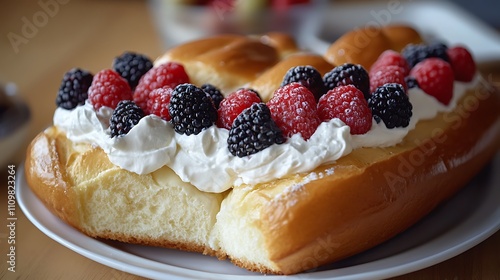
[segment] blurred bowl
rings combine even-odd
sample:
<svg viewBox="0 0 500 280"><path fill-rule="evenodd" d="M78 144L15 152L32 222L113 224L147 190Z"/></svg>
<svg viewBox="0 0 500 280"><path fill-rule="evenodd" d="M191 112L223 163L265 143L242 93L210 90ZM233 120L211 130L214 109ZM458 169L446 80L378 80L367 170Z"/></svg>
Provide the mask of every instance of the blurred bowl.
<svg viewBox="0 0 500 280"><path fill-rule="evenodd" d="M315 8L319 1L294 1L298 3L282 7L269 5L267 1L262 0L246 1L231 1L223 0L209 1L207 5L182 4L178 1L166 0L149 0L151 11L158 30L166 47L172 46L203 37L229 33L234 34L257 35L272 31L283 32L293 35L297 34L303 22Z"/></svg>
<svg viewBox="0 0 500 280"><path fill-rule="evenodd" d="M17 88L14 84L10 83L4 86L0 85L0 159L0 166L4 166L8 164L17 164L23 160L28 139L29 126L31 117L30 109L17 93Z"/></svg>

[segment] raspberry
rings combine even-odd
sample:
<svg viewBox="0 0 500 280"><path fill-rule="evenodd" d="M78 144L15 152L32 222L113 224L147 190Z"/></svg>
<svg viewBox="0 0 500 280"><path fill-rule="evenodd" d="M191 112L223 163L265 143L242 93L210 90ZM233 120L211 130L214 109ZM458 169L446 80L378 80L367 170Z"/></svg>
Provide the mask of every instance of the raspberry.
<svg viewBox="0 0 500 280"><path fill-rule="evenodd" d="M378 87L388 83L397 83L403 85L406 92L407 88L405 80L405 75L402 68L398 66L383 66L385 67L380 66L375 72L370 72L370 92L373 93Z"/></svg>
<svg viewBox="0 0 500 280"><path fill-rule="evenodd" d="M91 85L88 91L88 97L90 102L96 110L103 106L109 107L113 109L117 106L118 102L122 100L132 100L132 92L126 80L123 78L116 72L110 69L104 69L97 73L94 77Z"/></svg>
<svg viewBox="0 0 500 280"><path fill-rule="evenodd" d="M372 125L372 114L363 93L353 85L348 85L346 86L339 86L329 91L319 100L318 107L318 112L319 116L322 121L328 121L334 118L338 118L350 127L351 134L364 134L370 130Z"/></svg>
<svg viewBox="0 0 500 280"><path fill-rule="evenodd" d="M145 115L141 108L136 105L133 101L129 100L121 100L117 105L115 110L114 110L110 119L110 129L112 138L118 136L124 135L128 133L140 120Z"/></svg>
<svg viewBox="0 0 500 280"><path fill-rule="evenodd" d="M126 52L121 55L115 58L113 62L113 69L128 81L130 88L134 90L138 83L140 78L153 67L152 61L144 55L131 52Z"/></svg>
<svg viewBox="0 0 500 280"><path fill-rule="evenodd" d="M408 96L400 84L386 84L386 85L379 87L368 100L368 105L372 111L372 115L377 122L383 121L387 128L391 129L397 127L408 127L412 114L413 107L409 100Z"/></svg>
<svg viewBox="0 0 500 280"><path fill-rule="evenodd" d="M387 66L398 66L402 68L402 71L405 77L406 76L410 73L410 68L408 63L404 57L399 53L393 50L386 50L381 54L371 67L369 72L370 76L375 72L379 70L379 68Z"/></svg>
<svg viewBox="0 0 500 280"><path fill-rule="evenodd" d="M409 75L416 79L420 88L428 94L435 97L440 102L446 105L449 104L453 94L453 88L454 76L453 71L449 63L437 58L429 58L417 64L411 71Z"/></svg>
<svg viewBox="0 0 500 280"><path fill-rule="evenodd" d="M447 53L450 60L450 63L454 73L454 77L456 81L470 82L473 78L476 72L476 65L474 60L470 52L464 47L460 46L456 46L447 50Z"/></svg>
<svg viewBox="0 0 500 280"><path fill-rule="evenodd" d="M293 82L299 83L307 88L312 92L316 99L316 102L324 94L326 93L326 88L323 82L322 76L314 67L310 66L297 66L289 69L285 75L283 80L280 87L282 87Z"/></svg>
<svg viewBox="0 0 500 280"><path fill-rule="evenodd" d="M189 135L194 134L198 134L205 129L213 125L217 119L217 112L209 95L201 89L191 84L181 84L174 88L168 107L174 129L177 133Z"/></svg>
<svg viewBox="0 0 500 280"><path fill-rule="evenodd" d="M272 118L269 108L263 103L253 103L250 107L245 109L235 120L229 132L229 135L227 141L229 150L234 156L243 157L256 153L274 144L280 144L284 143L284 139L282 133Z"/></svg>
<svg viewBox="0 0 500 280"><path fill-rule="evenodd" d="M92 74L87 71L78 68L74 68L64 74L56 99L56 105L59 107L70 110L80 105L84 105L88 97L88 90L92 82L93 77Z"/></svg>
<svg viewBox="0 0 500 280"><path fill-rule="evenodd" d="M168 106L170 102L171 96L173 89L169 87L164 87L162 88L155 89L150 92L149 97L147 101L147 110L144 112L147 114L153 114L158 116L167 121L170 121L171 119L168 109Z"/></svg>
<svg viewBox="0 0 500 280"><path fill-rule="evenodd" d="M271 112L272 117L278 126L282 131L284 136L288 138L295 134L300 133L303 139L309 139L321 122L318 115L316 102L314 95L305 87L298 83L292 83L279 88L275 91L273 97L269 100L267 104Z"/></svg>
<svg viewBox="0 0 500 280"><path fill-rule="evenodd" d="M141 77L133 95L133 99L141 108L145 109L147 106L147 99L150 93L153 89L160 88L166 86L173 88L180 84L189 83L189 78L182 65L174 62L167 62L169 63L162 64L149 70L148 72Z"/></svg>
<svg viewBox="0 0 500 280"><path fill-rule="evenodd" d="M405 47L402 51L402 56L406 59L411 69L418 63L425 59L434 57L439 58L447 62L449 61L447 53L447 46L441 43L434 43L430 44L410 44Z"/></svg>
<svg viewBox="0 0 500 280"><path fill-rule="evenodd" d="M245 109L249 107L253 104L263 102L257 92L251 89L246 88L242 88L232 93L221 101L218 111L219 118L217 122L217 126L221 128L231 129L234 119Z"/></svg>
<svg viewBox="0 0 500 280"><path fill-rule="evenodd" d="M224 98L223 94L221 93L220 89L219 89L213 85L209 84L203 84L201 87L201 89L205 91L211 97L215 107L217 110L219 107L221 102Z"/></svg>
<svg viewBox="0 0 500 280"><path fill-rule="evenodd" d="M351 84L355 86L362 91L366 99L370 97L370 88L369 75L365 69L360 65L356 65L347 63L336 67L332 70L324 75L323 79L325 85L328 90L332 89L338 86Z"/></svg>

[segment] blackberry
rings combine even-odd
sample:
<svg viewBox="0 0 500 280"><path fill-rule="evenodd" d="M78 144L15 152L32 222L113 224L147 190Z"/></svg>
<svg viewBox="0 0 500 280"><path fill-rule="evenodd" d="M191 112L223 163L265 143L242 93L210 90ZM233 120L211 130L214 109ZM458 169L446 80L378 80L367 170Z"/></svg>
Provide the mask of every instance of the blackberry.
<svg viewBox="0 0 500 280"><path fill-rule="evenodd" d="M153 63L149 58L144 55L131 52L126 52L121 55L115 58L113 62L113 69L121 76L126 79L132 90L137 86L139 81L141 77L153 67Z"/></svg>
<svg viewBox="0 0 500 280"><path fill-rule="evenodd" d="M394 83L389 83L377 88L376 90L368 100L368 105L372 111L372 115L377 122L383 121L387 128L391 129L397 127L404 127L408 126L412 115L412 105L402 85Z"/></svg>
<svg viewBox="0 0 500 280"><path fill-rule="evenodd" d="M338 86L347 85L353 85L363 92L364 97L368 99L370 95L370 84L369 75L367 71L360 65L346 63L336 67L329 72L324 75L323 80L328 91Z"/></svg>
<svg viewBox="0 0 500 280"><path fill-rule="evenodd" d="M326 88L321 75L314 67L310 66L297 66L289 69L285 75L281 84L281 88L282 87L293 82L299 83L311 91L315 97L316 101L318 101L320 97L326 93Z"/></svg>
<svg viewBox="0 0 500 280"><path fill-rule="evenodd" d="M243 157L256 153L274 144L282 144L285 140L281 131L273 120L269 108L263 103L253 103L250 107L245 109L235 120L229 132L229 136L227 140L229 150L234 156Z"/></svg>
<svg viewBox="0 0 500 280"><path fill-rule="evenodd" d="M210 84L203 84L201 87L201 89L207 93L211 98L213 102L216 109L218 109L221 101L225 98L224 97L220 90L216 87Z"/></svg>
<svg viewBox="0 0 500 280"><path fill-rule="evenodd" d="M140 120L144 116L144 112L136 103L130 100L121 100L117 105L111 116L110 121L111 138L118 136L124 135L128 133Z"/></svg>
<svg viewBox="0 0 500 280"><path fill-rule="evenodd" d="M87 71L79 68L74 68L64 74L56 99L56 105L59 107L70 110L80 105L84 105L88 97L88 90L92 83L93 75Z"/></svg>
<svg viewBox="0 0 500 280"><path fill-rule="evenodd" d="M189 135L194 134L198 134L203 130L213 125L217 119L217 112L209 95L201 89L191 84L182 84L175 87L173 91L169 105L169 111L174 129L177 133Z"/></svg>
<svg viewBox="0 0 500 280"><path fill-rule="evenodd" d="M408 63L411 69L418 63L427 58L435 57L440 58L449 63L449 58L447 54L447 47L444 43L437 43L425 44L409 44L403 49L401 53Z"/></svg>
<svg viewBox="0 0 500 280"><path fill-rule="evenodd" d="M408 76L406 77L405 78L405 82L407 86L408 89L413 88L415 88L419 87L417 80L414 77Z"/></svg>

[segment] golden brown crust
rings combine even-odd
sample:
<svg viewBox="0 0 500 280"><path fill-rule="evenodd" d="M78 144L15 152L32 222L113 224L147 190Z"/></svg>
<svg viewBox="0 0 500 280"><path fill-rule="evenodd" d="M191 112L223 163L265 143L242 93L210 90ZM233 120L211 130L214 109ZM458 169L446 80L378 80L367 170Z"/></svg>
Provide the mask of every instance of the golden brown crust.
<svg viewBox="0 0 500 280"><path fill-rule="evenodd" d="M25 168L26 179L28 184L33 191L44 203L55 214L69 224L76 227L80 224L79 215L77 214L78 210L71 196L71 185L70 180L65 174L65 169L61 164L60 159L64 157L64 144L62 147L60 141L56 138L50 137L44 133L40 133L31 143L27 149Z"/></svg>
<svg viewBox="0 0 500 280"><path fill-rule="evenodd" d="M183 64L193 84L200 86L204 83L211 83L221 88L224 94L228 94L232 91L256 79L264 72L273 66L288 55L297 51L297 47L294 40L288 35L277 33L269 33L259 37L252 37L237 35L222 35L190 42L173 48L169 50L154 63L159 64L169 61L179 62ZM217 72L217 76L212 74Z"/></svg>
<svg viewBox="0 0 500 280"><path fill-rule="evenodd" d="M421 43L422 39L416 30L408 26L402 25L392 25L379 28L371 26L354 30L346 33L342 36L330 46L325 55L326 60L335 65L340 65L346 63L362 64L368 70L381 53L389 48L399 52L405 45L412 43Z"/></svg>
<svg viewBox="0 0 500 280"><path fill-rule="evenodd" d="M410 132L403 143L394 147L382 148L359 149L340 159L336 164L319 168L315 172L324 176L321 180L314 180L286 196L272 200L262 212L261 219L263 223L262 228L270 254L270 259L276 263L282 273L290 274L309 269L347 257L377 245L399 233L415 223L468 182L494 155L500 147L500 116L496 110L500 104L500 97L498 92L487 91L485 87L480 87L463 98L468 103L461 103L455 112L440 115L435 119L419 123L416 129ZM476 104L473 111L462 111L466 104ZM333 175L327 175L329 170L333 170ZM298 201L294 205L289 201Z"/></svg>

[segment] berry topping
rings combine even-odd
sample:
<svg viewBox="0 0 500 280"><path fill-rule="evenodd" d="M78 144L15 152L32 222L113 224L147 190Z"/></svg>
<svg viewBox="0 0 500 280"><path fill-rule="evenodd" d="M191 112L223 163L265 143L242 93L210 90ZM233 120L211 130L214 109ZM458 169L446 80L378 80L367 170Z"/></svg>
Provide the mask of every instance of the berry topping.
<svg viewBox="0 0 500 280"><path fill-rule="evenodd" d="M115 109L119 101L132 99L132 92L129 85L127 81L123 78L116 72L110 69L104 69L97 73L94 77L91 85L88 91L88 97L90 102L96 110L103 106L109 107Z"/></svg>
<svg viewBox="0 0 500 280"><path fill-rule="evenodd" d="M402 56L406 59L411 69L418 63L422 61L427 58L433 58L431 57L439 58L443 60L448 62L449 60L447 53L447 46L441 43L434 43L430 44L410 44L405 47L402 51Z"/></svg>
<svg viewBox="0 0 500 280"><path fill-rule="evenodd" d="M280 144L284 143L284 139L282 133L272 118L269 108L263 103L253 103L250 107L245 109L235 120L229 132L229 135L227 141L229 150L234 156L243 157L256 153L274 144Z"/></svg>
<svg viewBox="0 0 500 280"><path fill-rule="evenodd" d="M470 52L465 48L460 46L456 46L447 50L448 58L449 56L451 66L453 70L455 80L460 81L467 82L471 82L476 72L476 65L474 60Z"/></svg>
<svg viewBox="0 0 500 280"><path fill-rule="evenodd" d="M57 96L56 101L56 105L59 107L70 110L80 105L84 105L88 97L88 90L92 82L93 78L92 74L87 71L78 68L74 68L64 74Z"/></svg>
<svg viewBox="0 0 500 280"><path fill-rule="evenodd" d="M374 71L375 72L379 70L379 68L382 68L386 66L397 66L402 68L401 70L406 77L409 74L410 70L408 63L404 57L399 53L393 50L387 50L383 52L382 53L370 68L370 77Z"/></svg>
<svg viewBox="0 0 500 280"><path fill-rule="evenodd" d="M440 102L446 105L449 103L453 95L453 88L454 76L453 71L449 63L437 58L429 58L419 63L411 70L410 75L416 79L420 88L428 94L435 97Z"/></svg>
<svg viewBox="0 0 500 280"><path fill-rule="evenodd" d="M350 127L351 134L363 134L369 131L372 125L372 114L367 102L362 92L353 85L348 85L346 86L340 86L328 91L325 95L320 98L318 105L318 112L319 116L322 121L328 121L334 118L338 118Z"/></svg>
<svg viewBox="0 0 500 280"><path fill-rule="evenodd" d="M414 77L408 76L406 78L405 76L405 81L407 88L408 89L420 87L419 86L417 81Z"/></svg>
<svg viewBox="0 0 500 280"><path fill-rule="evenodd" d="M282 131L284 136L288 138L295 134L300 133L303 139L309 139L321 122L318 115L316 101L314 95L305 87L298 83L292 83L279 88L275 91L273 97L269 100L267 104L274 120L278 126Z"/></svg>
<svg viewBox="0 0 500 280"><path fill-rule="evenodd" d="M112 138L118 136L127 134L140 120L144 115L144 111L131 100L121 100L117 105L110 119L110 129Z"/></svg>
<svg viewBox="0 0 500 280"><path fill-rule="evenodd" d="M328 90L332 89L338 86L351 84L355 86L362 91L366 99L370 97L370 88L369 75L365 69L360 65L356 65L347 63L336 67L329 72L324 75L323 79L324 83Z"/></svg>
<svg viewBox="0 0 500 280"><path fill-rule="evenodd" d="M213 102L216 109L218 109L221 102L224 98L224 97L220 90L216 87L210 84L203 84L201 87L201 89L205 91L211 98Z"/></svg>
<svg viewBox="0 0 500 280"><path fill-rule="evenodd" d="M307 88L312 92L316 99L316 102L324 94L326 93L326 88L323 82L322 76L314 67L310 66L297 66L289 69L285 75L283 80L280 87L282 87L293 82L299 83Z"/></svg>
<svg viewBox="0 0 500 280"><path fill-rule="evenodd" d="M153 114L160 117L166 121L170 121L171 119L168 108L170 101L173 89L169 87L164 87L162 88L155 89L150 92L149 97L147 101L147 110L145 110L145 114Z"/></svg>
<svg viewBox="0 0 500 280"><path fill-rule="evenodd" d="M174 62L167 62L169 63L162 64L149 70L148 72L141 77L133 95L133 99L141 108L145 109L147 105L147 99L150 93L153 89L160 88L166 86L173 88L180 84L189 83L189 78L182 65Z"/></svg>
<svg viewBox="0 0 500 280"><path fill-rule="evenodd" d="M408 126L412 115L412 105L410 102L408 97L403 88L400 84L387 84L377 88L377 89L368 100L368 105L372 111L372 115L377 122L383 121L387 128L406 127Z"/></svg>
<svg viewBox="0 0 500 280"><path fill-rule="evenodd" d="M114 70L127 80L131 89L135 89L141 77L153 67L152 61L147 57L141 54L130 52L126 52L121 55L115 58L113 62L113 70Z"/></svg>
<svg viewBox="0 0 500 280"><path fill-rule="evenodd" d="M219 106L218 110L218 114L219 118L217 124L218 127L222 128L231 129L234 119L245 109L249 107L253 104L263 102L257 92L251 89L245 88L241 88L231 94L222 100Z"/></svg>
<svg viewBox="0 0 500 280"><path fill-rule="evenodd" d="M405 75L402 68L398 66L382 66L377 69L379 70L370 73L370 92L372 93L379 87L385 84L390 83L396 83L401 84L406 92L407 88L405 80Z"/></svg>
<svg viewBox="0 0 500 280"><path fill-rule="evenodd" d="M181 84L174 88L171 97L169 105L169 111L174 129L177 133L189 135L194 134L198 134L205 129L213 125L217 119L217 112L209 95L201 89L191 84Z"/></svg>

